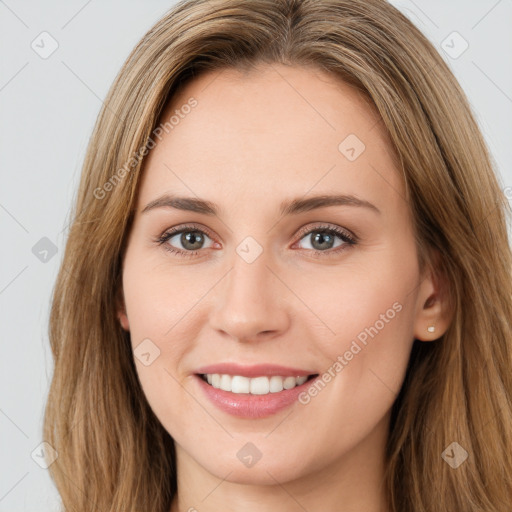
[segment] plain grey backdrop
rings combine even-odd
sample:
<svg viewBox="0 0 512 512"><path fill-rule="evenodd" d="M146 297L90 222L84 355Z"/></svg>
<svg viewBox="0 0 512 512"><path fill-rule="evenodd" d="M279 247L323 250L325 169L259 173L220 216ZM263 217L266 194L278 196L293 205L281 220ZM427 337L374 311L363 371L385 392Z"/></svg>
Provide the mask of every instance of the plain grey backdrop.
<svg viewBox="0 0 512 512"><path fill-rule="evenodd" d="M68 214L76 189L89 136L103 100L113 80L132 48L148 30L176 1L108 0L36 1L0 0L0 160L1 164L0 213L2 244L0 274L1 349L0 366L1 385L0 412L0 512L35 511L57 511L58 495L46 469L40 465L43 411L53 367L47 333L50 297L66 241ZM493 156L503 188L512 187L512 0L394 0L395 4L425 33L448 62L468 96Z"/></svg>

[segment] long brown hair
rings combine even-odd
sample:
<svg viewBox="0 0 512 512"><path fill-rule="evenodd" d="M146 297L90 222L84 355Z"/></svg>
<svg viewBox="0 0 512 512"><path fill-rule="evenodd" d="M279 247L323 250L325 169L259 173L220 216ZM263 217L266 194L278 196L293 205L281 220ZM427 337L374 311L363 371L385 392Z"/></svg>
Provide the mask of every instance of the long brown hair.
<svg viewBox="0 0 512 512"><path fill-rule="evenodd" d="M444 336L432 344L415 342L403 387L394 405L387 449L386 478L390 509L394 512L509 512L512 501L512 306L511 251L506 231L510 209L491 164L489 153L461 88L439 54L405 16L383 0L190 0L180 2L149 30L129 56L109 92L94 129L86 155L65 252L54 291L50 321L50 340L55 366L44 418L44 439L58 451L58 457L49 469L67 512L95 509L110 512L145 510L168 512L176 489L174 442L150 409L137 378L129 336L120 326L115 312L121 281L122 258L132 219L144 157L154 144L153 133L163 108L177 90L204 70L227 68L246 69L258 63L310 66L329 72L357 88L376 106L398 156L412 210L420 263L429 262L434 248L442 256L434 268L446 276L454 309L453 321ZM469 454L460 467L452 468L441 455L455 441Z"/></svg>

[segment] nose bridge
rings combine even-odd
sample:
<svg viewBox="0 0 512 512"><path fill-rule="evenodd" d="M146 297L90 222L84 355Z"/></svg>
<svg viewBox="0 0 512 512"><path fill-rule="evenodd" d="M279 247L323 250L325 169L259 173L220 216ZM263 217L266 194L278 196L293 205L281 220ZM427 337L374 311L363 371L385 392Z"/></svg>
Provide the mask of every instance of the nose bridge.
<svg viewBox="0 0 512 512"><path fill-rule="evenodd" d="M289 316L281 298L284 291L281 284L276 278L270 268L271 259L259 244L253 240L244 240L237 248L232 260L231 269L216 291L216 303L211 321L214 328L224 332L239 340L248 340L256 338L260 333L278 332L286 329Z"/></svg>
<svg viewBox="0 0 512 512"><path fill-rule="evenodd" d="M264 305L269 303L268 293L273 286L270 279L271 273L268 266L268 257L262 253L253 262L238 253L233 259L232 270L230 274L226 291L226 299L233 301L240 306L245 306L249 307L254 304ZM241 251L242 247L237 248Z"/></svg>

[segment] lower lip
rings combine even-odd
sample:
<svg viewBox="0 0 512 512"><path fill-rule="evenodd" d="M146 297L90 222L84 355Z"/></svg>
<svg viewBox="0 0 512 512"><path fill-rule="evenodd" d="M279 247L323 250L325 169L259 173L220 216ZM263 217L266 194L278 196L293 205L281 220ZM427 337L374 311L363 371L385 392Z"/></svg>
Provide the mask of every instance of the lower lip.
<svg viewBox="0 0 512 512"><path fill-rule="evenodd" d="M256 395L244 393L239 394L230 392L215 388L203 380L199 375L195 375L196 379L206 395L213 403L216 406L223 411L234 416L253 419L262 418L272 415L290 406L297 401L299 395L313 383L318 377L313 378L300 385L288 390L264 395Z"/></svg>

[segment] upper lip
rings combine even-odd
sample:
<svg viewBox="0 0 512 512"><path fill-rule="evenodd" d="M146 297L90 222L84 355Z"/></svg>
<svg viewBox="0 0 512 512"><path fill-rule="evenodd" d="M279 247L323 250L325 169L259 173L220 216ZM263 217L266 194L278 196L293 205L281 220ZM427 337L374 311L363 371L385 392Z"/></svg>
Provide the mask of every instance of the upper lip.
<svg viewBox="0 0 512 512"><path fill-rule="evenodd" d="M271 364L242 365L229 362L225 362L201 367L197 369L195 373L200 374L223 374L243 376L248 377L271 376L281 376L285 377L292 376L304 376L315 375L316 372L302 369L287 367Z"/></svg>

